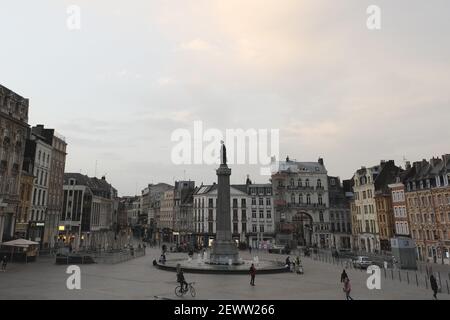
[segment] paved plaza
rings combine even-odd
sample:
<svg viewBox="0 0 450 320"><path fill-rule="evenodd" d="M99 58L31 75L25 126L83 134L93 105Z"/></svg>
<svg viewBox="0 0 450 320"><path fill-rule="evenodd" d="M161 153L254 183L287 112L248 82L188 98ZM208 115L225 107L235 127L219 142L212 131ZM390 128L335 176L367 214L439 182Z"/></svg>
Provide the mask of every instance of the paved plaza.
<svg viewBox="0 0 450 320"><path fill-rule="evenodd" d="M82 265L81 290L67 290L66 281L69 275L65 274L67 266L55 265L52 258L40 258L39 262L28 264L10 264L6 273L0 272L0 299L129 299L136 300L177 299L173 292L177 282L175 273L155 269L152 264L153 260L159 258L160 250L147 248L147 256L114 265L104 264ZM256 276L256 287L249 286L249 277L244 275L218 275L186 274L186 281L196 283L197 299L250 300L254 299L271 300L310 300L314 299L327 300L345 300L340 281L341 267L331 264L304 258L303 262L305 275L298 275L291 273L262 275ZM419 288L415 285L397 281L390 281L382 277L382 290L368 290L366 286L367 273L356 270L349 270L348 274L352 282L352 296L357 300L429 300L433 297L430 289ZM258 258L284 260L286 256L261 253ZM168 254L168 259L187 257L187 254ZM240 252L244 259L250 259L249 252ZM439 298L449 300L450 295L440 293Z"/></svg>

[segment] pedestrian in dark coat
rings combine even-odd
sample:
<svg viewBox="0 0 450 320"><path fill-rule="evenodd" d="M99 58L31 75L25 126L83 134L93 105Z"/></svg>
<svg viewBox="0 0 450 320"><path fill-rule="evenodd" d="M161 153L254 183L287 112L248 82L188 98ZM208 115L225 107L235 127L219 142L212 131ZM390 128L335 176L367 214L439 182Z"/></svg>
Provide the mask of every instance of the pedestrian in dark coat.
<svg viewBox="0 0 450 320"><path fill-rule="evenodd" d="M430 278L430 282L431 288L433 292L433 297L435 300L439 300L437 298L438 289L438 285L435 277L433 276L435 275L431 275Z"/></svg>
<svg viewBox="0 0 450 320"><path fill-rule="evenodd" d="M254 265L255 264L252 264L250 270L251 281L250 284L251 286L255 286L256 269Z"/></svg>
<svg viewBox="0 0 450 320"><path fill-rule="evenodd" d="M344 282L347 277L348 279L348 276L346 272L346 270L343 270L342 274L341 275L341 283L342 283Z"/></svg>

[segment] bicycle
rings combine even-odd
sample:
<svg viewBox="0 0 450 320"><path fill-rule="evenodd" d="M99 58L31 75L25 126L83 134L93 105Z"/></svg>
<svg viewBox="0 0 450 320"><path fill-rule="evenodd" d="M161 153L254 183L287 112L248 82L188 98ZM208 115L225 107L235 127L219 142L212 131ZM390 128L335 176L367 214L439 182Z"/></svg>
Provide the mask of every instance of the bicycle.
<svg viewBox="0 0 450 320"><path fill-rule="evenodd" d="M189 292L193 298L196 296L196 291L194 287L192 286L196 283L194 282L192 283L188 283L188 286L184 289L183 290L184 285L180 285L175 288L175 294L177 297L181 297L185 295Z"/></svg>

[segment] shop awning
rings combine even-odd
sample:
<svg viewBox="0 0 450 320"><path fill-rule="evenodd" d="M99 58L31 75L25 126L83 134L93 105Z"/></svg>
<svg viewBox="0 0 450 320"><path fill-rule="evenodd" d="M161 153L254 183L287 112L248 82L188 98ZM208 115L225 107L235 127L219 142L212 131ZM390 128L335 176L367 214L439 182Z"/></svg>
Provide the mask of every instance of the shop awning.
<svg viewBox="0 0 450 320"><path fill-rule="evenodd" d="M37 242L32 241L24 239L17 239L15 240L10 241L6 242L0 244L3 246L18 247L24 248L27 248L32 245L39 245L39 243Z"/></svg>

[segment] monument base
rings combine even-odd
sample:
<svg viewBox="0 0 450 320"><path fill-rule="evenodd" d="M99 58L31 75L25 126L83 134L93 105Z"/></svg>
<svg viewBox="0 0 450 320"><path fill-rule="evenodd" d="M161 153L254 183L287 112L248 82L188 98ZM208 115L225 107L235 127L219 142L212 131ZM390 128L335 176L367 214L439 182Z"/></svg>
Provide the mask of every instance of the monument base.
<svg viewBox="0 0 450 320"><path fill-rule="evenodd" d="M215 241L212 246L212 250L209 261L209 264L224 265L229 265L231 261L231 265L238 265L244 263L240 259L238 250L235 243L232 241Z"/></svg>

